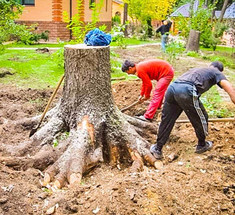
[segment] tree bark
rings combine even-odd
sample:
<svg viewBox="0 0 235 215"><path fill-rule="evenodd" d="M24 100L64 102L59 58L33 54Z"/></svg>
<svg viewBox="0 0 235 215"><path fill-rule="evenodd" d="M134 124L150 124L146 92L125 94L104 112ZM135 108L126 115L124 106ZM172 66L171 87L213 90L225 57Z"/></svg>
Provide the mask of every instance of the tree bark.
<svg viewBox="0 0 235 215"><path fill-rule="evenodd" d="M34 167L42 170L46 169L43 185L53 182L54 185L59 188L63 186L67 183L72 184L79 184L83 174L94 166L103 161L112 165L123 164L135 166L141 168L145 162L155 166L157 161L151 154L149 150L150 144L140 135L148 132L156 133L157 127L150 123L143 122L128 116L120 112L114 102L111 89L110 64L110 51L109 47L98 47L81 45L69 45L65 46L65 79L62 98L55 108L49 112L48 121L25 143L19 145L20 148L15 149L21 156L30 153L32 157L4 158L0 158L8 165L20 168ZM58 145L53 147L53 142L56 138Z"/></svg>
<svg viewBox="0 0 235 215"><path fill-rule="evenodd" d="M200 32L192 29L191 28L187 44L186 49L187 53L189 51L193 51L198 52L199 48Z"/></svg>
<svg viewBox="0 0 235 215"><path fill-rule="evenodd" d="M126 3L124 3L124 10L123 23L125 26L124 34L126 38L128 35L128 31L126 22L128 21L128 4Z"/></svg>
<svg viewBox="0 0 235 215"><path fill-rule="evenodd" d="M222 22L225 11L227 8L227 7L229 0L224 0L224 2L221 12L219 19L220 22Z"/></svg>

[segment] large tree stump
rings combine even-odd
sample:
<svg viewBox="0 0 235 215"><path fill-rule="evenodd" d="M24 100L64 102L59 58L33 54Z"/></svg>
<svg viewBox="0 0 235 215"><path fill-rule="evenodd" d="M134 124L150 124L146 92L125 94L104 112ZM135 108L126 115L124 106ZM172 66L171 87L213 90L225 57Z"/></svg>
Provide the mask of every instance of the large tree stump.
<svg viewBox="0 0 235 215"><path fill-rule="evenodd" d="M192 29L191 28L187 44L186 49L187 53L189 51L193 51L198 52L199 48L200 32Z"/></svg>
<svg viewBox="0 0 235 215"><path fill-rule="evenodd" d="M118 109L114 102L111 89L110 62L110 51L109 47L95 47L83 45L67 45L65 48L65 80L62 98L55 108L50 111L47 116L47 121L27 142L20 145L16 152L21 156L16 159L4 158L3 160L8 164L12 166L34 167L42 170L46 169L44 181L44 185L53 181L58 188L62 187L66 182L73 184L78 184L85 172L99 163L104 161L112 165L120 163L131 164L140 169L145 162L155 165L156 161L149 151L149 143L138 134L146 133L145 129L156 132L157 128L153 125L125 115ZM58 139L59 145L54 148L52 143L54 139ZM31 157L22 157L22 155L31 153Z"/></svg>

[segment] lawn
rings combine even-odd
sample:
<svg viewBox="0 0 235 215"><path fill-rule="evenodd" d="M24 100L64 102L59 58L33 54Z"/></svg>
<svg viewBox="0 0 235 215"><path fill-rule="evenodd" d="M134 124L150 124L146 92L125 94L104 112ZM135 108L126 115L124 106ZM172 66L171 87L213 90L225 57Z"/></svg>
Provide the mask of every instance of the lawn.
<svg viewBox="0 0 235 215"><path fill-rule="evenodd" d="M42 89L40 88L54 87L58 81L60 76L64 73L63 68L58 67L50 54L44 54L38 53L34 50L7 50L0 55L0 68L8 69L12 73L15 75L8 75L0 79L0 83L5 83L15 85L20 87L33 88Z"/></svg>

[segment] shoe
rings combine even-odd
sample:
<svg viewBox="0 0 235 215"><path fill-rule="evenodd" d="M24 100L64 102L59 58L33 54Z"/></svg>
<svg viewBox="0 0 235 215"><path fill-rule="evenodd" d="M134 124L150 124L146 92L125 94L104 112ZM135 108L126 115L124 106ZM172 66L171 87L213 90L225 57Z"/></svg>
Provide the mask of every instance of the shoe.
<svg viewBox="0 0 235 215"><path fill-rule="evenodd" d="M155 149L155 145L153 145L150 147L150 151L155 158L159 160L161 160L163 157L163 155L161 151Z"/></svg>
<svg viewBox="0 0 235 215"><path fill-rule="evenodd" d="M196 149L195 153L196 153L200 154L210 150L213 146L213 143L210 141L206 141L204 146L197 146Z"/></svg>
<svg viewBox="0 0 235 215"><path fill-rule="evenodd" d="M141 120L144 121L148 122L152 122L152 119L146 118L142 115L140 116L136 116L136 118Z"/></svg>

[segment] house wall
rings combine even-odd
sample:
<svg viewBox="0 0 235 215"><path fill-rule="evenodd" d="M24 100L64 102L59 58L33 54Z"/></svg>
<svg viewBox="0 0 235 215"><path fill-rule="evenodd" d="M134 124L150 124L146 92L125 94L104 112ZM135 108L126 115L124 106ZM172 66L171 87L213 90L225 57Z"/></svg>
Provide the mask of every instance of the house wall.
<svg viewBox="0 0 235 215"><path fill-rule="evenodd" d="M116 13L116 12L120 12L121 16L120 19L121 17L121 23L123 23L123 19L124 9L124 5L119 4L113 1L112 6L112 17L114 17Z"/></svg>
<svg viewBox="0 0 235 215"><path fill-rule="evenodd" d="M103 6L101 10L101 12L99 18L101 22L106 22L111 21L112 15L112 0L103 0ZM91 21L91 17L92 11L89 7L89 1L85 1L85 6L84 4L85 9L85 13L84 20L85 22L90 21ZM96 0L97 3L101 2L99 1L101 0Z"/></svg>
<svg viewBox="0 0 235 215"><path fill-rule="evenodd" d="M35 6L25 6L23 13L17 21L19 23L28 25L37 24L35 31L39 33L47 30L50 32L49 37L49 41L55 41L59 38L61 40L70 40L71 36L70 32L66 27L67 24L63 22L63 11L67 11L70 16L70 0L46 0L46 4L44 0L35 0ZM106 24L107 26L107 30L111 30L111 4L112 0L104 0L104 5L101 11L100 17L100 21L99 25ZM81 22L82 21L86 22L91 21L91 9L89 9L89 0L83 0L84 6L84 13L81 18ZM78 12L76 8L77 4L76 0L72 0L72 16Z"/></svg>
<svg viewBox="0 0 235 215"><path fill-rule="evenodd" d="M19 19L21 21L52 21L52 0L47 0L47 2L45 5L45 1L41 0L35 0L35 5L33 6L28 5L24 7L23 13L22 14Z"/></svg>

